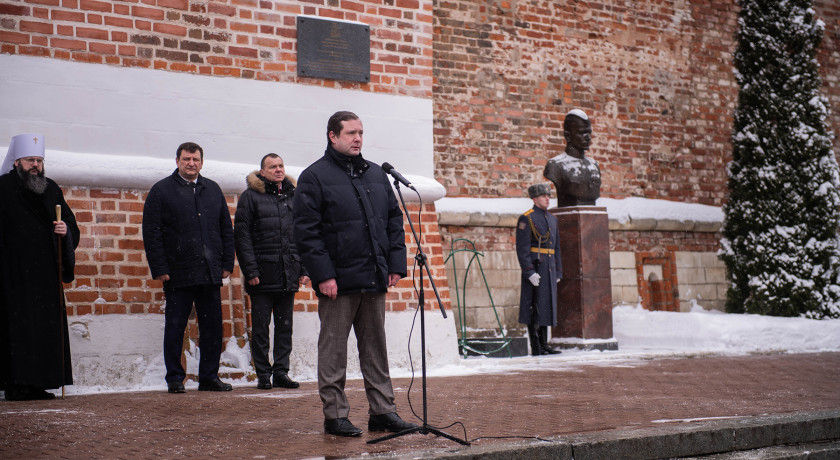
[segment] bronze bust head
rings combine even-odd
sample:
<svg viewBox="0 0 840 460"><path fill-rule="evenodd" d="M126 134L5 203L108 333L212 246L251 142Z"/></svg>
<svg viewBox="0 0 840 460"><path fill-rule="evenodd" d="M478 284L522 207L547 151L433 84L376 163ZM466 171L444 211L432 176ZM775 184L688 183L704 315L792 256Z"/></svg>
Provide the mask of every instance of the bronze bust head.
<svg viewBox="0 0 840 460"><path fill-rule="evenodd" d="M601 176L598 164L590 158L585 156L585 152L590 148L592 136L591 123L586 113L578 109L574 109L567 114L563 123L564 135L566 142L565 152L549 160L544 170L544 176L555 185L557 192L557 206L561 207L595 205L595 201L600 195Z"/></svg>

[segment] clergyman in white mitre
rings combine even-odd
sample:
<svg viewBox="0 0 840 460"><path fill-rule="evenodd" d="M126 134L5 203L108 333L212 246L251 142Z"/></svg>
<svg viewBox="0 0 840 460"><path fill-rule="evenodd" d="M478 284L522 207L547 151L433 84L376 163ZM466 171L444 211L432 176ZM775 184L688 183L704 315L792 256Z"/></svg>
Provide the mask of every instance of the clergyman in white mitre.
<svg viewBox="0 0 840 460"><path fill-rule="evenodd" d="M45 158L45 148L44 135L40 134L30 134L19 134L12 138L5 158L0 169L0 175L8 173L12 168L15 161L23 158L36 157Z"/></svg>

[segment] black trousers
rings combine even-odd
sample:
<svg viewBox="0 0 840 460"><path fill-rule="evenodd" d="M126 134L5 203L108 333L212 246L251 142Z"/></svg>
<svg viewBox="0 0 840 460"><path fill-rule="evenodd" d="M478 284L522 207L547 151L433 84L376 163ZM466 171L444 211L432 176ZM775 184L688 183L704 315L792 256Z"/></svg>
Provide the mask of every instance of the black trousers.
<svg viewBox="0 0 840 460"><path fill-rule="evenodd" d="M222 320L220 287L215 285L201 285L179 288L165 289L166 305L165 309L164 350L164 358L167 382L183 382L186 374L181 362L184 333L194 304L195 305L199 334L199 347L200 353L198 381L207 381L217 379L222 345Z"/></svg>
<svg viewBox="0 0 840 460"><path fill-rule="evenodd" d="M289 359L292 347L294 292L284 292L280 293L255 293L250 295L251 303L252 328L251 335L251 354L257 375L261 377L267 377L273 374L287 374L289 370ZM272 315L274 319L273 364L270 363L268 355L270 346L269 333L269 328Z"/></svg>

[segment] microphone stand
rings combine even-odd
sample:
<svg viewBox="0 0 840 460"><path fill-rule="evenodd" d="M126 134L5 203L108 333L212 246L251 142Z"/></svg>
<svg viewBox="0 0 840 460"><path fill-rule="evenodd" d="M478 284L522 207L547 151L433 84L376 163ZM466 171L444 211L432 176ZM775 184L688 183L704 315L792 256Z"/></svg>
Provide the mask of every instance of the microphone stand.
<svg viewBox="0 0 840 460"><path fill-rule="evenodd" d="M368 441L367 444L372 444L417 432L424 435L431 433L446 438L463 445L469 446L470 442L458 438L428 425L426 374L426 357L424 307L424 296L423 273L425 269L437 300L438 306L445 320L447 317L443 305L433 279L426 262L426 256L423 252L408 211L399 186L399 181L395 179L394 183L407 218L417 249L415 259L420 267L420 285L418 299L420 311L421 337L422 387L423 413L422 425Z"/></svg>

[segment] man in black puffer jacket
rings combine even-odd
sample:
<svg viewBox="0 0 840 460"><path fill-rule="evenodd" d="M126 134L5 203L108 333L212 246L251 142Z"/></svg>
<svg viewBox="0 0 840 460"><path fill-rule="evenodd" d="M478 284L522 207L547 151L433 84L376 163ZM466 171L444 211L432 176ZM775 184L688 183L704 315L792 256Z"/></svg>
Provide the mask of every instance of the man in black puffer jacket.
<svg viewBox="0 0 840 460"><path fill-rule="evenodd" d="M389 372L384 323L386 291L406 275L406 252L402 213L386 175L380 166L361 157L363 128L360 119L352 112L337 112L330 118L327 128L328 145L324 156L308 167L299 177L295 198L295 236L299 250L319 299L318 310L321 323L318 345L318 380L325 418L325 433L342 436L359 436L362 432L348 420L349 406L344 390L347 360L347 340L351 327L355 332L359 350L359 358L369 405L369 431L402 431L417 426L402 420L397 414Z"/></svg>
<svg viewBox="0 0 840 460"><path fill-rule="evenodd" d="M222 191L217 183L199 174L203 164L203 149L195 143L187 142L179 146L176 152L176 170L169 176L156 183L149 192L144 205L142 229L145 250L152 278L163 282L165 297L164 360L166 368L166 379L169 393L184 393L185 371L181 362L184 332L194 304L200 334L199 391L230 391L232 386L221 381L218 376L223 334L220 286L233 270L234 258L234 240L229 210Z"/></svg>
<svg viewBox="0 0 840 460"><path fill-rule="evenodd" d="M240 197L235 216L234 232L236 251L241 271L247 283L245 287L251 301L252 330L251 335L251 352L258 379L257 389L269 389L273 387L296 388L300 385L288 377L292 346L293 312L294 298L300 284L308 284L308 278L302 268L293 238L293 223L292 200L295 188L291 179L286 176L283 159L276 154L268 153L261 161L261 170L252 172L246 179L247 188ZM274 321L273 366L269 361L269 326L273 314Z"/></svg>

